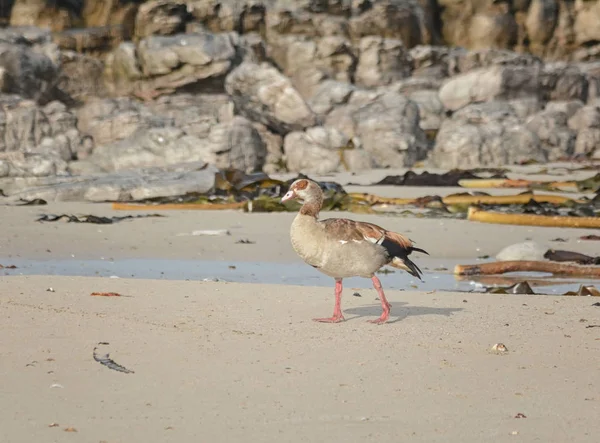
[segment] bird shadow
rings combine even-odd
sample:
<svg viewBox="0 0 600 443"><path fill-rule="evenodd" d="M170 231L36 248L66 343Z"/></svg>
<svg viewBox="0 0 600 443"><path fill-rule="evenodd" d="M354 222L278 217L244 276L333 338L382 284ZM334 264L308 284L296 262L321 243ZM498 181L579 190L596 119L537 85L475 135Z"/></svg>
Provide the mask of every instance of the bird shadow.
<svg viewBox="0 0 600 443"><path fill-rule="evenodd" d="M448 317L455 313L463 310L463 308L440 308L421 306L407 306L409 303L399 302L393 302L390 314L390 320L387 321L388 324L401 321L410 316L433 315L440 315ZM376 305L356 307L344 309L343 313L355 315L350 320L363 317L378 317L381 313L381 304Z"/></svg>

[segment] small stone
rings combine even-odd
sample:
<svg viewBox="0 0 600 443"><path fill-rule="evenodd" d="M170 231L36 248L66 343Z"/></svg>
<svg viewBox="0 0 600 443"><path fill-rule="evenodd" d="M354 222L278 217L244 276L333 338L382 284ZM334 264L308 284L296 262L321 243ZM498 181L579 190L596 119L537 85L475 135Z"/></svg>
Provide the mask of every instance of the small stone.
<svg viewBox="0 0 600 443"><path fill-rule="evenodd" d="M506 346L502 343L498 343L494 345L493 345L491 349L492 352L500 354L508 352L508 350Z"/></svg>

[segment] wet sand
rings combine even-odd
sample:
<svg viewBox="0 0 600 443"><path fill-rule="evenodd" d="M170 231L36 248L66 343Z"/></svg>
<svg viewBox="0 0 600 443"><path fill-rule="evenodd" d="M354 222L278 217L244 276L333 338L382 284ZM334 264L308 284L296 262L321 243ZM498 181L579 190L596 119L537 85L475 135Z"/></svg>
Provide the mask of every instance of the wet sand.
<svg viewBox="0 0 600 443"><path fill-rule="evenodd" d="M356 297L350 283L345 290L342 306L347 322L334 325L316 324L310 318L329 315L333 307L333 286L211 282L165 280L160 278L127 278L18 275L20 269L0 271L0 373L1 442L59 441L114 442L220 441L237 442L365 441L474 442L596 442L600 429L600 385L598 375L600 322L600 308L591 297L492 295L421 290L406 273L385 275L393 314L390 323L379 327L365 322L381 313L374 289L360 289ZM110 225L33 222L39 213L125 215L133 212L112 211L109 204L52 203L35 207L0 207L0 264L10 265L10 260L117 260L140 259L276 263L304 267L289 245L288 233L293 214L244 214L237 212L167 211L166 217L130 220ZM323 217L342 216L374 222L409 235L437 261L469 263L484 255L494 255L506 245L531 239L552 247L598 255L598 243L577 240L595 230L488 225L458 220L438 220L369 215L326 213ZM455 192L461 189L377 188L356 186L348 190L394 196L409 196ZM135 373L119 373L95 361L91 353L98 342L108 342L100 351ZM231 236L193 236L191 232L205 229L229 229ZM501 356L488 351L500 341L510 350ZM91 297L95 291L121 293L122 297ZM367 183L369 178L359 176L355 182ZM236 243L241 239L253 240L253 244ZM567 242L550 242L559 236Z"/></svg>

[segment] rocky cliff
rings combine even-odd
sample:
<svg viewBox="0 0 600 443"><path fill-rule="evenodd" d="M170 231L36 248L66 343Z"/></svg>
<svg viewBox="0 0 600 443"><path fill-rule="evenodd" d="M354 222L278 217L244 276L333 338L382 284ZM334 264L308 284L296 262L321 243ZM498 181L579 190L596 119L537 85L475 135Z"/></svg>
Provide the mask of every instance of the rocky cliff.
<svg viewBox="0 0 600 443"><path fill-rule="evenodd" d="M541 162L579 155L600 157L600 124L600 2L543 0L234 0L108 0L17 0L5 3L1 13L5 26L0 31L0 186L27 186L49 183L48 177L67 177L207 162L220 168L232 167L245 170L320 172L410 166L419 162L444 168L489 166L533 160Z"/></svg>

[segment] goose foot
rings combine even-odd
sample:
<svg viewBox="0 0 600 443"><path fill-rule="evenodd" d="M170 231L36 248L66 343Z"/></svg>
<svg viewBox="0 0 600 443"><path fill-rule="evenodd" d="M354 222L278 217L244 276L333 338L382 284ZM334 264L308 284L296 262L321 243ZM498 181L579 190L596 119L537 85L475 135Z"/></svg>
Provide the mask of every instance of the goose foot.
<svg viewBox="0 0 600 443"><path fill-rule="evenodd" d="M389 318L389 312L390 311L382 313L382 314L378 319L372 320L368 320L369 323L380 325L386 323Z"/></svg>

